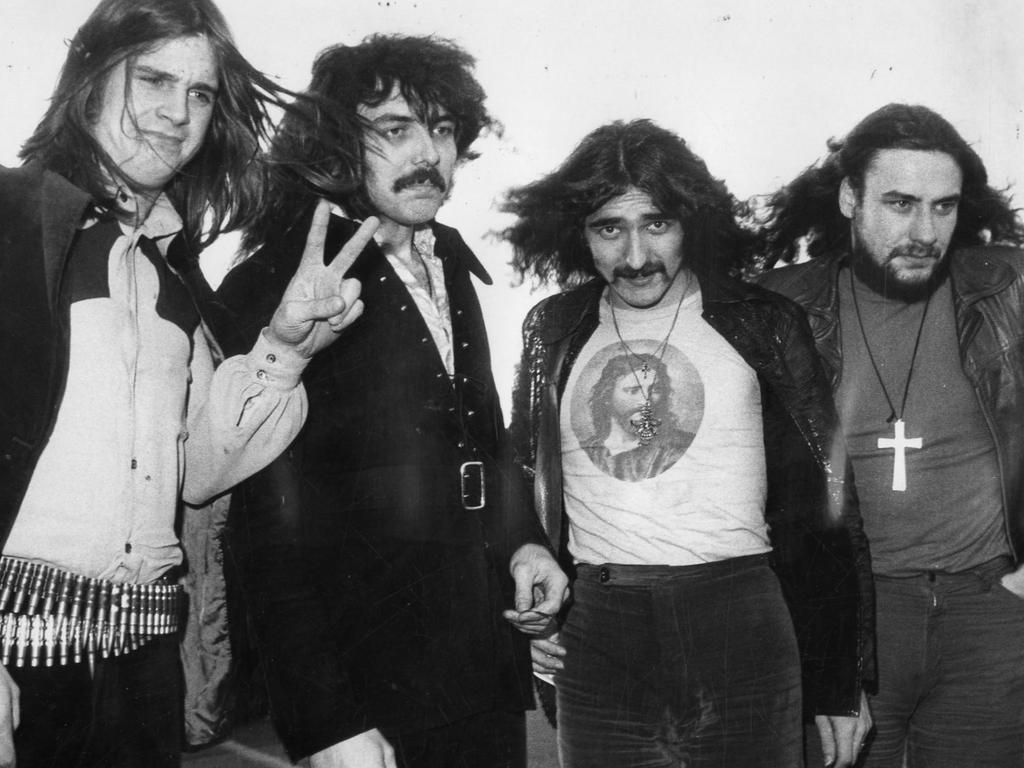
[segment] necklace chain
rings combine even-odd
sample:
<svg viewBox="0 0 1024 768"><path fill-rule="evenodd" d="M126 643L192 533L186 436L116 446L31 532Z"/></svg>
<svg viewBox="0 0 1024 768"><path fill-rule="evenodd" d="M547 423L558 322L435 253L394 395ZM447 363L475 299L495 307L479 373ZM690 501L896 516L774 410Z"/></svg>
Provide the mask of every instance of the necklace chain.
<svg viewBox="0 0 1024 768"><path fill-rule="evenodd" d="M916 359L931 298L931 292L927 296L922 313L904 385L900 408L898 413L881 374L880 370L870 346L863 322L857 295L852 267L849 271L851 293L860 332L870 363L890 408L890 415L886 422L902 421L907 401Z"/></svg>
<svg viewBox="0 0 1024 768"><path fill-rule="evenodd" d="M629 421L637 436L640 446L647 446L657 434L661 421L654 416L650 393L654 382L645 389L631 359L635 358L640 364L640 372L646 380L651 370L647 362L641 359L626 342L619 328L611 295L614 289L609 287L608 301L613 325L619 343L627 355L627 362L639 389L645 399L641 405L639 418ZM659 363L661 362L678 319L682 304L689 290L690 278L688 273L687 279L667 333L655 350L654 355Z"/></svg>

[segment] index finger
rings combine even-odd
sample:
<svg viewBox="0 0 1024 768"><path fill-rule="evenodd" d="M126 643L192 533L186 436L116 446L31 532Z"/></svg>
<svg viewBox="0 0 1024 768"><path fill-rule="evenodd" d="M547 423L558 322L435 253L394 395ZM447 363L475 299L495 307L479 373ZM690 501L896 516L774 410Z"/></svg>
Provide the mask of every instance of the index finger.
<svg viewBox="0 0 1024 768"><path fill-rule="evenodd" d="M370 216L363 221L359 228L345 244L330 264L330 269L343 277L359 255L370 241L380 225L380 220L376 217Z"/></svg>
<svg viewBox="0 0 1024 768"><path fill-rule="evenodd" d="M323 265L323 254L330 214L330 205L326 200L321 198L315 209L308 232L301 260L303 264L311 263Z"/></svg>

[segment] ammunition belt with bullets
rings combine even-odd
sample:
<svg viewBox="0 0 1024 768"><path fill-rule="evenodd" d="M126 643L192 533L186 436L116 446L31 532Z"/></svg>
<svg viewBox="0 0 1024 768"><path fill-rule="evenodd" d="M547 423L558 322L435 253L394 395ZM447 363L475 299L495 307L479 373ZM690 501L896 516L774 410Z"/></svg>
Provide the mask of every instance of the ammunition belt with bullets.
<svg viewBox="0 0 1024 768"><path fill-rule="evenodd" d="M87 577L38 563L0 556L0 662L5 666L50 666L81 662L84 658L91 663L98 656L107 657L131 652L153 637L177 632L185 609L185 595L181 585L162 581L148 584L120 583Z"/></svg>

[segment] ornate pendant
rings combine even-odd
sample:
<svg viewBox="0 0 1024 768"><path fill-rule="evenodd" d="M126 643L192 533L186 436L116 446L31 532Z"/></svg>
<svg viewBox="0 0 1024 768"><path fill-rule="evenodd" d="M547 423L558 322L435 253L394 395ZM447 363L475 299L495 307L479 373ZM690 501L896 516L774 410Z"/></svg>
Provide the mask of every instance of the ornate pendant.
<svg viewBox="0 0 1024 768"><path fill-rule="evenodd" d="M638 419L633 419L629 422L637 435L640 446L647 446L657 434L661 421L653 417L653 408L650 399L646 399L640 409L640 415Z"/></svg>
<svg viewBox="0 0 1024 768"><path fill-rule="evenodd" d="M646 381L652 370L645 360L640 367L640 374L642 378Z"/></svg>

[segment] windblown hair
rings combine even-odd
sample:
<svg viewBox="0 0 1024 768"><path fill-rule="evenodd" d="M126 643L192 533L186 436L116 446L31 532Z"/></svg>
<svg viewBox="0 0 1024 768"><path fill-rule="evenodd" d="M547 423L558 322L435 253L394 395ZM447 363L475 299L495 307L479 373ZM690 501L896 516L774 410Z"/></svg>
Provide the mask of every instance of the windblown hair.
<svg viewBox="0 0 1024 768"><path fill-rule="evenodd" d="M222 232L243 226L259 214L262 204L262 180L257 156L269 133L268 103L282 105L284 91L256 69L238 52L223 16L211 0L102 0L74 37L47 112L19 154L24 161L36 161L89 192L99 204L113 206L112 180L130 186L116 165L92 135L91 127L100 113L103 88L114 67L124 61L130 72L136 58L175 38L204 36L213 50L219 72L218 93L207 134L197 154L176 175L164 190L183 218L186 237L194 247L211 242ZM126 96L131 83L126 77Z"/></svg>
<svg viewBox="0 0 1024 768"><path fill-rule="evenodd" d="M313 65L311 82L303 95L319 101L323 110L314 121L306 114L288 114L282 121L271 148L269 204L263 217L246 234L244 245L249 251L279 236L307 216L319 196L341 205L349 215L359 219L374 213L364 186L364 133L367 128L356 116L360 105L374 107L387 100L396 86L418 117L426 122L434 109L441 107L454 119L456 148L459 160L469 160L477 156L469 149L483 130L497 126L484 105L486 95L473 73L475 59L452 41L431 36L372 35L356 46L337 45L320 52Z"/></svg>
<svg viewBox="0 0 1024 768"><path fill-rule="evenodd" d="M1024 229L1006 193L989 186L987 172L979 156L946 119L925 106L892 103L868 115L843 139L832 139L827 142L829 154L771 197L763 221L761 249L767 268L779 261L791 261L799 255L801 242L805 237L808 255L812 257L836 251L848 251L851 246L850 222L841 212L838 204L840 184L845 177L858 195L862 194L865 176L878 152L888 149L905 149L946 153L958 164L962 174L961 198L950 248L977 245L992 241L1020 244L1024 241Z"/></svg>
<svg viewBox="0 0 1024 768"><path fill-rule="evenodd" d="M736 217L744 210L721 181L711 176L703 160L691 151L683 139L648 120L609 123L588 134L558 169L530 185L510 190L501 210L515 214L519 220L500 234L514 246L512 265L521 279L530 273L541 283L553 281L562 289L599 275L584 236L584 219L632 186L648 194L665 215L676 217L684 228L685 264L699 274L722 273L737 275L753 262L752 235L739 227Z"/></svg>

